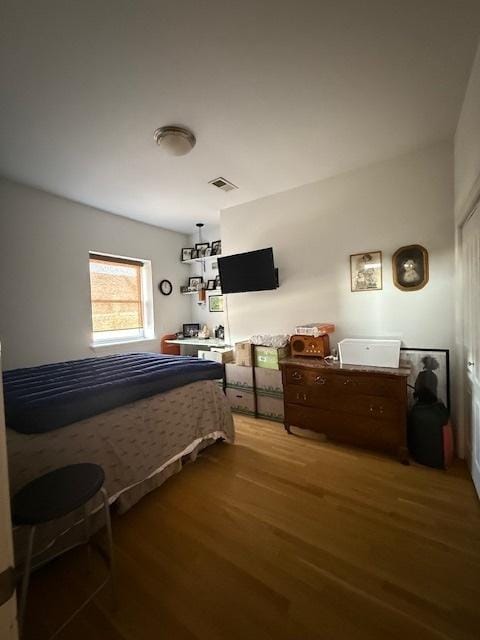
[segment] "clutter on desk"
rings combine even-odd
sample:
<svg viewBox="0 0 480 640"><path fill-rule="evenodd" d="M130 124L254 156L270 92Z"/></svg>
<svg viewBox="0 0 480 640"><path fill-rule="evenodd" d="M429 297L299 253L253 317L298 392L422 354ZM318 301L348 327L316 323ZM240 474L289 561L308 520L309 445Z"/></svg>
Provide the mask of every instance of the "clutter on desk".
<svg viewBox="0 0 480 640"><path fill-rule="evenodd" d="M198 333L197 337L200 339L208 339L210 336L210 331L207 325L203 325L203 326L199 332Z"/></svg>

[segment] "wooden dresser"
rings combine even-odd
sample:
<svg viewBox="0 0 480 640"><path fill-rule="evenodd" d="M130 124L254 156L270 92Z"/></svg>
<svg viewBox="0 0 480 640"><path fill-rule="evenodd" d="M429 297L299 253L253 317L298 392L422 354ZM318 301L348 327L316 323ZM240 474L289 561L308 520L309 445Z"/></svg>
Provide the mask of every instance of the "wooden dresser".
<svg viewBox="0 0 480 640"><path fill-rule="evenodd" d="M407 385L408 369L393 369L324 363L321 358L285 358L281 362L284 389L285 427L290 434L290 426L305 428L323 433L333 440L394 454L404 463L408 463L408 455L406 433L407 407Z"/></svg>

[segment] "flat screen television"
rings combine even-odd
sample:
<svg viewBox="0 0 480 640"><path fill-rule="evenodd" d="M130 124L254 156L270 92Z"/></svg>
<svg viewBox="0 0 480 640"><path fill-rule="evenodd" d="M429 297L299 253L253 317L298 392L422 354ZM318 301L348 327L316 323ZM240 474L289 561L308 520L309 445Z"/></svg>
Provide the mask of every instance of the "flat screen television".
<svg viewBox="0 0 480 640"><path fill-rule="evenodd" d="M274 268L273 251L271 247L269 248L218 258L218 263L222 292L225 293L234 293L277 289L278 285L278 271Z"/></svg>

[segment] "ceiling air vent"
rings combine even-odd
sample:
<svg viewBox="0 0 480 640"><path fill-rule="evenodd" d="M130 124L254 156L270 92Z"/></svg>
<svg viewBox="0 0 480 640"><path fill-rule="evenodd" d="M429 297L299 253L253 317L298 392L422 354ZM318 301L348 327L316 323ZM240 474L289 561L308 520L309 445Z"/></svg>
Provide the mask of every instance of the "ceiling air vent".
<svg viewBox="0 0 480 640"><path fill-rule="evenodd" d="M238 189L238 187L232 183L225 179L221 177L216 178L216 179L209 181L209 185L210 184L226 192L228 192L232 190Z"/></svg>

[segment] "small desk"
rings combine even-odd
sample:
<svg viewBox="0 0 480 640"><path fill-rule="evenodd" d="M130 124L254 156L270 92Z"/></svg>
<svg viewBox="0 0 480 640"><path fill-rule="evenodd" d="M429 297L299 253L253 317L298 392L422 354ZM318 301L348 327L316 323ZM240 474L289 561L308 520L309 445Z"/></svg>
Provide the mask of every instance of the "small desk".
<svg viewBox="0 0 480 640"><path fill-rule="evenodd" d="M198 338L185 338L183 339L178 339L166 340L166 343L171 344L175 344L180 346L183 355L186 347L202 347L207 349L216 348L224 348L230 345L226 345L225 341L217 338L200 339Z"/></svg>

